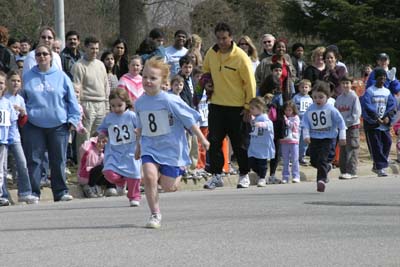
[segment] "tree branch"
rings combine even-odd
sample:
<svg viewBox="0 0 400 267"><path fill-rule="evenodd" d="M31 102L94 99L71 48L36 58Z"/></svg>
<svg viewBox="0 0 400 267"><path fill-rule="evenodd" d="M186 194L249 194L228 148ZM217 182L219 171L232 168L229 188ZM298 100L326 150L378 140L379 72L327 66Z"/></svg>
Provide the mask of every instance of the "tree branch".
<svg viewBox="0 0 400 267"><path fill-rule="evenodd" d="M185 5L185 2L181 1L173 0L167 0L151 1L152 2L145 0L143 1L143 5L149 6L151 5L160 4L168 2L173 2L173 1L177 3L178 4Z"/></svg>

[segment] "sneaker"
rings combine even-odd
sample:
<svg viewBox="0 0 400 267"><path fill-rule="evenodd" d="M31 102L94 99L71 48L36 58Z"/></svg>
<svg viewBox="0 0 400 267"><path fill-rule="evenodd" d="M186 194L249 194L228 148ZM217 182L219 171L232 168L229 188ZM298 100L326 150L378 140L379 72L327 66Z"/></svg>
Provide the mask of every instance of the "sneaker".
<svg viewBox="0 0 400 267"><path fill-rule="evenodd" d="M104 195L107 197L109 197L118 196L118 192L117 192L116 188L107 188L105 191Z"/></svg>
<svg viewBox="0 0 400 267"><path fill-rule="evenodd" d="M309 165L308 162L303 159L300 159L299 162L300 165L304 166L308 166Z"/></svg>
<svg viewBox="0 0 400 267"><path fill-rule="evenodd" d="M229 169L228 174L231 175L237 175L238 173L237 169L234 168L232 164L233 163L229 163Z"/></svg>
<svg viewBox="0 0 400 267"><path fill-rule="evenodd" d="M237 188L248 188L250 186L250 182L249 175L247 174L243 175L240 175L239 178L237 186Z"/></svg>
<svg viewBox="0 0 400 267"><path fill-rule="evenodd" d="M95 189L94 191L97 196L98 197L102 197L103 195L103 190L102 186L98 185L95 185Z"/></svg>
<svg viewBox="0 0 400 267"><path fill-rule="evenodd" d="M62 202L66 201L70 201L74 199L73 198L72 196L68 194L64 194L58 201L64 201Z"/></svg>
<svg viewBox="0 0 400 267"><path fill-rule="evenodd" d="M0 206L9 206L10 204L9 200L5 198L1 198L0 196Z"/></svg>
<svg viewBox="0 0 400 267"><path fill-rule="evenodd" d="M355 179L359 177L358 176L357 174L349 174L351 175L351 179Z"/></svg>
<svg viewBox="0 0 400 267"><path fill-rule="evenodd" d="M130 207L139 207L140 206L140 202L137 200L130 200L129 203L130 203Z"/></svg>
<svg viewBox="0 0 400 267"><path fill-rule="evenodd" d="M276 178L276 177L275 175L271 175L269 178L269 184L280 184L282 181L280 179Z"/></svg>
<svg viewBox="0 0 400 267"><path fill-rule="evenodd" d="M45 178L46 179L42 179L40 182L40 186L43 187L51 187L51 183L49 179Z"/></svg>
<svg viewBox="0 0 400 267"><path fill-rule="evenodd" d="M384 169L379 169L381 170L377 170L377 173L378 177L387 177L388 175Z"/></svg>
<svg viewBox="0 0 400 267"><path fill-rule="evenodd" d="M146 228L157 229L161 227L161 221L162 217L160 213L155 213L157 214L152 214L149 219L149 220L146 225Z"/></svg>
<svg viewBox="0 0 400 267"><path fill-rule="evenodd" d="M222 174L215 174L203 185L204 189L215 189L217 187L223 187L224 183L223 184L223 179L221 175Z"/></svg>
<svg viewBox="0 0 400 267"><path fill-rule="evenodd" d="M18 198L18 202L24 202L28 204L38 204L39 200L39 198L33 195L28 195L24 196L19 196Z"/></svg>
<svg viewBox="0 0 400 267"><path fill-rule="evenodd" d="M71 175L72 174L69 168L67 167L66 166L65 171L66 175Z"/></svg>
<svg viewBox="0 0 400 267"><path fill-rule="evenodd" d="M320 192L324 192L325 190L325 182L323 180L319 180L317 183L317 191Z"/></svg>
<svg viewBox="0 0 400 267"><path fill-rule="evenodd" d="M95 192L95 187L91 187L87 184L83 186L83 192L85 196L85 197L90 198L96 198L97 196L97 194Z"/></svg>
<svg viewBox="0 0 400 267"><path fill-rule="evenodd" d="M287 178L283 178L281 182L283 184L287 184L288 183L288 179Z"/></svg>
<svg viewBox="0 0 400 267"><path fill-rule="evenodd" d="M258 178L257 187L265 187L266 185L266 179L262 178L260 178L259 180Z"/></svg>
<svg viewBox="0 0 400 267"><path fill-rule="evenodd" d="M292 181L294 183L300 183L301 182L300 178L293 178Z"/></svg>
<svg viewBox="0 0 400 267"><path fill-rule="evenodd" d="M339 176L339 179L345 180L352 179L352 176L350 174L346 173L342 174Z"/></svg>
<svg viewBox="0 0 400 267"><path fill-rule="evenodd" d="M378 174L379 170L374 167L370 170L373 172L377 174Z"/></svg>
<svg viewBox="0 0 400 267"><path fill-rule="evenodd" d="M123 196L127 194L127 192L125 188L125 186L116 186L116 189L118 196Z"/></svg>

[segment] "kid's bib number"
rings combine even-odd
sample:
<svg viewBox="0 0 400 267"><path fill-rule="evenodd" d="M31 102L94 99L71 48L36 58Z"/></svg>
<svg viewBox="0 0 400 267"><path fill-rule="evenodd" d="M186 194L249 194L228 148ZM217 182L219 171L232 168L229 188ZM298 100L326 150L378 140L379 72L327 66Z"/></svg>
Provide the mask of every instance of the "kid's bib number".
<svg viewBox="0 0 400 267"><path fill-rule="evenodd" d="M317 111L313 111L308 114L309 118L309 120L311 123L311 129L318 130L324 129L332 127L331 111L329 110L321 110Z"/></svg>
<svg viewBox="0 0 400 267"><path fill-rule="evenodd" d="M377 114L379 118L382 118L385 113L386 109L386 105L382 103L383 104L378 104L377 109Z"/></svg>
<svg viewBox="0 0 400 267"><path fill-rule="evenodd" d="M7 110L0 110L0 126L11 126L10 112Z"/></svg>
<svg viewBox="0 0 400 267"><path fill-rule="evenodd" d="M300 112L305 112L312 103L311 101L305 100L301 100L300 103Z"/></svg>
<svg viewBox="0 0 400 267"><path fill-rule="evenodd" d="M135 137L133 126L132 124L125 124L121 125L113 125L109 126L108 130L109 138L111 145L120 145L125 144L132 143Z"/></svg>
<svg viewBox="0 0 400 267"><path fill-rule="evenodd" d="M157 110L155 111L145 111L141 112L140 117L141 122L142 126L142 134L145 136L158 136L167 134L171 132L171 128L169 122L169 118L167 110Z"/></svg>
<svg viewBox="0 0 400 267"><path fill-rule="evenodd" d="M264 128L258 127L253 126L252 128L252 132L249 134L252 136L262 136L264 132Z"/></svg>

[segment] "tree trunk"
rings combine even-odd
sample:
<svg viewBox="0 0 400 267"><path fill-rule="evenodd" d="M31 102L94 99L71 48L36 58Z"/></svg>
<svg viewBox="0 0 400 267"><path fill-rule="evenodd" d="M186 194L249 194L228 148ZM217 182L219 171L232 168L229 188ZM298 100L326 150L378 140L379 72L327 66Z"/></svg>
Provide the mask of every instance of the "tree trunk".
<svg viewBox="0 0 400 267"><path fill-rule="evenodd" d="M128 47L129 55L134 55L139 45L142 41L147 35L148 31L147 26L147 19L145 7L142 0L119 0L120 26L120 36L127 41Z"/></svg>

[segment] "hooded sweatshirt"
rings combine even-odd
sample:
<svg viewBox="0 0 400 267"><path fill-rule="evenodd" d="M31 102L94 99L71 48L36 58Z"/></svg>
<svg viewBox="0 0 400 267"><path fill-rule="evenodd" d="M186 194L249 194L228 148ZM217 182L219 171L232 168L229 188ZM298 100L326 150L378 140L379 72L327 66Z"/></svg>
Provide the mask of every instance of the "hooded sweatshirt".
<svg viewBox="0 0 400 267"><path fill-rule="evenodd" d="M65 73L53 66L46 72L41 72L37 65L23 76L23 83L24 85L21 94L25 100L27 113L29 122L38 127L47 128L51 128L59 126L65 123L71 123L76 127L80 119L80 112L79 107L71 81Z"/></svg>

